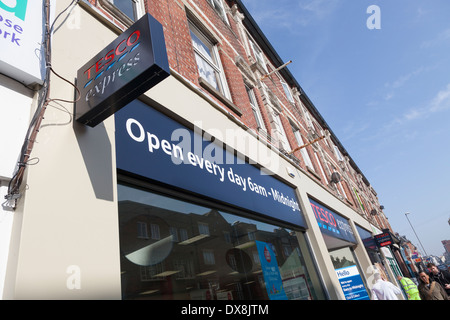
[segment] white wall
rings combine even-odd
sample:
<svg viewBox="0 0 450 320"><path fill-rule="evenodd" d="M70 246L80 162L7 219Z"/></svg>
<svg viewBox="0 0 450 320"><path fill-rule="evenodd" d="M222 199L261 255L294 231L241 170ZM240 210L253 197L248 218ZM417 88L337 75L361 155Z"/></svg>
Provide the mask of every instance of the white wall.
<svg viewBox="0 0 450 320"><path fill-rule="evenodd" d="M21 84L9 78L0 75L0 206L0 300L3 296L3 293L6 269L14 214L8 202L7 204L5 198L8 188L8 183L13 174L25 136L30 116L30 110L32 102L33 91L26 88Z"/></svg>
<svg viewBox="0 0 450 320"><path fill-rule="evenodd" d="M8 78L0 75L0 178L9 179L12 177L25 136L30 116L30 110L32 102L32 98L33 92L14 80Z"/></svg>

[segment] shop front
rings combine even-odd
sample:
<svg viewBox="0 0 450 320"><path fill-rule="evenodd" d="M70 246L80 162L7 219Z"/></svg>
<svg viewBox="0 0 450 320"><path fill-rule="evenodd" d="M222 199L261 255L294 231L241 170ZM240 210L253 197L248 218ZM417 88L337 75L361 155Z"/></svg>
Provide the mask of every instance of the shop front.
<svg viewBox="0 0 450 320"><path fill-rule="evenodd" d="M23 195L17 202L11 234L11 253L6 267L4 299L40 299L269 300L288 299L319 300L368 298L366 284L360 268L368 263L359 252L351 223L360 217L317 182L252 132L238 119L171 67L169 75L158 69L158 84L150 88L139 88L138 97L126 96L126 105L118 104L109 110L103 101L115 100L122 84L133 87L145 54L147 29L132 29L121 38L110 28L104 17L85 1L78 13L83 24L81 29L60 27L53 37L53 67L70 80L81 70L87 78L77 77L84 90L74 110L54 104L49 106L39 134L39 143L34 146L33 153L40 166L29 166L23 186ZM63 81L53 81L52 91L69 101L74 98L73 88ZM98 41L89 42L89 50L66 50L76 43L85 43L93 30ZM27 113L34 98L26 91ZM154 63L162 69L169 67L155 56ZM63 10L63 2L55 2L56 12ZM324 206L322 202L337 210L341 215ZM113 65L112 52L118 59ZM309 194L320 200L308 199ZM150 37L154 41L162 38Z"/></svg>
<svg viewBox="0 0 450 320"><path fill-rule="evenodd" d="M357 243L353 230L347 218L340 215L316 200L310 198L309 200L322 235L327 248L340 285L346 300L369 300L370 298L365 279L356 255L353 249Z"/></svg>
<svg viewBox="0 0 450 320"><path fill-rule="evenodd" d="M373 266L375 267L377 272L381 273L384 279L392 281L388 272L385 267L380 249L376 240L368 230L357 225L356 224L356 228L360 237L362 240L365 249Z"/></svg>
<svg viewBox="0 0 450 320"><path fill-rule="evenodd" d="M325 299L318 275L305 238L306 225L294 188L238 156L228 147L217 141L212 142L199 130L183 125L141 101L137 99L115 114L117 167L119 172L118 193L122 299L157 299L234 300Z"/></svg>

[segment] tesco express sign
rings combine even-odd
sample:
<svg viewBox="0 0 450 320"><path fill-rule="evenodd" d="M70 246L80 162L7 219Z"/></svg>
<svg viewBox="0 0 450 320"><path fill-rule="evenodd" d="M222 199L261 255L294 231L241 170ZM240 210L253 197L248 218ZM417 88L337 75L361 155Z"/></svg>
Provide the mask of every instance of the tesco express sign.
<svg viewBox="0 0 450 320"><path fill-rule="evenodd" d="M45 34L44 29L45 28L44 17L43 0L0 0L0 72L5 74L28 85L35 83L42 84L45 73L45 69L44 52L42 46ZM54 4L55 0L50 2Z"/></svg>

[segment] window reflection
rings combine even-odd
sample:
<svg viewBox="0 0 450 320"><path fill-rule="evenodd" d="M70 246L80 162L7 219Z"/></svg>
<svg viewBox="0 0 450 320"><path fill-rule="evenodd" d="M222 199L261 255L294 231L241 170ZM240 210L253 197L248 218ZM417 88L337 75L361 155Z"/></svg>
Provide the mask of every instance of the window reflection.
<svg viewBox="0 0 450 320"><path fill-rule="evenodd" d="M309 255L304 256L299 246L297 235L294 231L234 215L211 208L203 207L146 191L119 185L119 212L122 282L123 299L204 299L208 300L235 299L251 299L264 300L269 299L259 252L255 241L265 242L274 252L285 293L288 299L318 299L305 260L310 261Z"/></svg>

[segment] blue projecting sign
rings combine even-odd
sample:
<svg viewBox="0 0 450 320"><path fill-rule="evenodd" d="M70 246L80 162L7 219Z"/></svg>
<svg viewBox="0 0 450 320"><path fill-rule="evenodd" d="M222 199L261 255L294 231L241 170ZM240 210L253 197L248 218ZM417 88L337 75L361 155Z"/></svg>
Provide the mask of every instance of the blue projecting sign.
<svg viewBox="0 0 450 320"><path fill-rule="evenodd" d="M310 203L314 212L317 221L319 226L322 233L330 236L344 240L355 243L357 242L352 229L347 219L329 209L315 201L310 198Z"/></svg>

